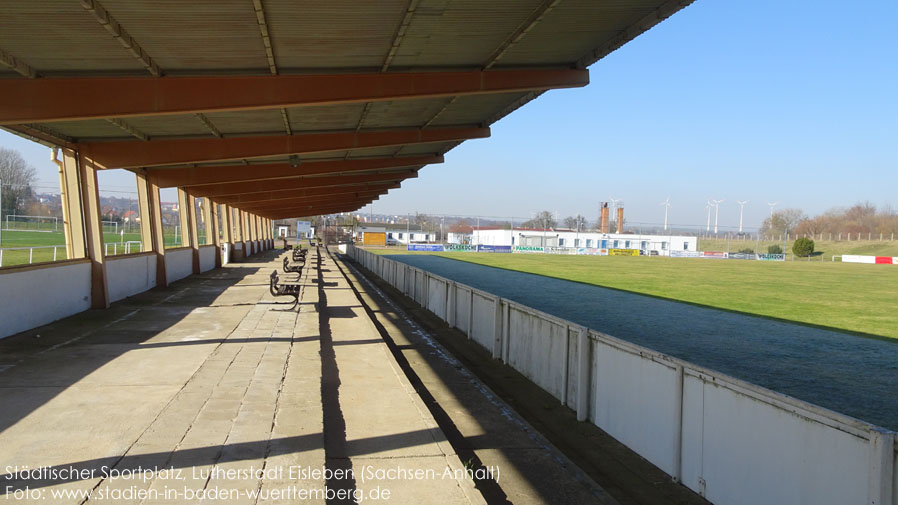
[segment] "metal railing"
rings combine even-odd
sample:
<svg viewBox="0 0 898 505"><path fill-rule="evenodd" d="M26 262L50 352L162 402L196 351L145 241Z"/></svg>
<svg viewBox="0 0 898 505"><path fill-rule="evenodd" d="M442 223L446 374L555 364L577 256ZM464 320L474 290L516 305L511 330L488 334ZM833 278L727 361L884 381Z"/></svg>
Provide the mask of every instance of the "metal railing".
<svg viewBox="0 0 898 505"><path fill-rule="evenodd" d="M106 256L110 256L110 246L112 246L112 255L119 255L118 248L121 247L123 251L122 254L130 254L133 248L137 250L133 252L141 252L142 250L141 241L127 241L123 243L108 243L104 244L104 253ZM132 246L136 244L136 247L132 247Z"/></svg>
<svg viewBox="0 0 898 505"><path fill-rule="evenodd" d="M21 251L28 250L29 252L28 264L32 264L34 261L34 249L53 249L53 256L52 261L56 261L58 257L57 248L65 248L65 245L56 245L54 246L34 246L22 247L0 248L0 267L3 266L4 251Z"/></svg>

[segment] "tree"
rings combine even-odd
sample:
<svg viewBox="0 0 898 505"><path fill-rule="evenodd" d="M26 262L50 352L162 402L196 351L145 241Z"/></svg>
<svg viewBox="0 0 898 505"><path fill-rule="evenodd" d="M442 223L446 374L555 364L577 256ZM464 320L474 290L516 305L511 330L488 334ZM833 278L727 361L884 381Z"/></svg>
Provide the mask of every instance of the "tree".
<svg viewBox="0 0 898 505"><path fill-rule="evenodd" d="M7 214L16 213L25 208L33 198L33 185L36 179L36 169L27 163L18 151L4 148L0 148L0 178L2 197L2 206Z"/></svg>
<svg viewBox="0 0 898 505"><path fill-rule="evenodd" d="M522 226L525 228L535 228L539 229L546 228L553 228L557 227L557 223L551 211L540 211L534 218L524 222Z"/></svg>
<svg viewBox="0 0 898 505"><path fill-rule="evenodd" d="M782 254L783 250L781 246L775 244L768 247L768 254Z"/></svg>
<svg viewBox="0 0 898 505"><path fill-rule="evenodd" d="M794 233L799 223L807 218L803 211L799 209L785 209L776 212L770 217L764 220L760 230L762 234L777 235L782 235L786 233Z"/></svg>
<svg viewBox="0 0 898 505"><path fill-rule="evenodd" d="M795 255L801 257L806 257L811 255L814 251L815 244L813 240L806 237L797 238L793 244L792 250Z"/></svg>
<svg viewBox="0 0 898 505"><path fill-rule="evenodd" d="M586 231L588 228L587 221L585 217L579 214L575 216L569 216L564 219L564 226L569 229L581 231Z"/></svg>

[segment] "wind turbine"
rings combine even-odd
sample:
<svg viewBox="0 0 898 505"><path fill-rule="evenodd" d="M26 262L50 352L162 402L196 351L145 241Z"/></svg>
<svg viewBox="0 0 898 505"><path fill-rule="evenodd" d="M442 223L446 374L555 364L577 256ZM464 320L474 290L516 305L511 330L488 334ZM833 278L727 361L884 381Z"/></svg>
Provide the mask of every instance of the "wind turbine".
<svg viewBox="0 0 898 505"><path fill-rule="evenodd" d="M669 202L670 198L669 195L665 201L659 204L665 207L664 230L666 231L668 228L668 211L671 206Z"/></svg>
<svg viewBox="0 0 898 505"><path fill-rule="evenodd" d="M748 201L737 201L737 202L740 206L740 218L739 233L741 234L743 231L743 217L744 205L750 202Z"/></svg>
<svg viewBox="0 0 898 505"><path fill-rule="evenodd" d="M710 233L710 210L712 206L710 198L706 203L707 216L706 233Z"/></svg>
<svg viewBox="0 0 898 505"><path fill-rule="evenodd" d="M776 202L772 203L767 203L770 207L770 217L772 221L773 213L773 209L778 203L779 202Z"/></svg>
<svg viewBox="0 0 898 505"><path fill-rule="evenodd" d="M711 201L715 207L715 226L714 230L715 236L718 232L718 228L719 208L719 204L725 201L724 199L719 199L721 200L711 200Z"/></svg>

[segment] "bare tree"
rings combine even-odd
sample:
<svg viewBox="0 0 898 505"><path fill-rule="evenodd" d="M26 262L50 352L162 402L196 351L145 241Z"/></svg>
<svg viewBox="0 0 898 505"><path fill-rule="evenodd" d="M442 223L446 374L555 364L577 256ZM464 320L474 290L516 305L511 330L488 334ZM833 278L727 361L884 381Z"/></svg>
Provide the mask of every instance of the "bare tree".
<svg viewBox="0 0 898 505"><path fill-rule="evenodd" d="M796 229L800 222L808 218L801 209L784 209L776 212L765 220L762 225L761 230L761 234L781 235L786 233L790 233L794 234Z"/></svg>
<svg viewBox="0 0 898 505"><path fill-rule="evenodd" d="M585 217L579 214L575 216L569 216L565 218L563 222L565 227L569 229L575 230L584 231L588 229L587 221Z"/></svg>
<svg viewBox="0 0 898 505"><path fill-rule="evenodd" d="M0 148L0 179L2 195L2 204L7 214L18 213L20 209L25 209L33 198L33 185L36 179L36 169L25 161L18 151L4 148Z"/></svg>
<svg viewBox="0 0 898 505"><path fill-rule="evenodd" d="M541 211L533 218L523 223L523 228L553 228L557 227L557 223L551 211Z"/></svg>

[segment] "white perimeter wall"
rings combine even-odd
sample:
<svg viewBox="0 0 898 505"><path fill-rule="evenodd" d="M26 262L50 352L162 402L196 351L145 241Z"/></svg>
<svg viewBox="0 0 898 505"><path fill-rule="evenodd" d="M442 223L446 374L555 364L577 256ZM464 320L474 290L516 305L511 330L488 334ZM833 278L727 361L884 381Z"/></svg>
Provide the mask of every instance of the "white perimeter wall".
<svg viewBox="0 0 898 505"><path fill-rule="evenodd" d="M193 252L191 248L182 248L178 249L170 249L165 251L166 277L168 284L187 277L193 273Z"/></svg>
<svg viewBox="0 0 898 505"><path fill-rule="evenodd" d="M205 246L200 246L199 250L200 266L200 271L205 272L215 268L215 255L218 249L213 245L209 245Z"/></svg>
<svg viewBox="0 0 898 505"><path fill-rule="evenodd" d="M350 256L456 328L577 412L578 418L592 422L691 489L719 505L787 504L792 505L836 505L853 504L898 505L898 456L894 434L874 426L595 331L358 248L349 247Z"/></svg>
<svg viewBox="0 0 898 505"><path fill-rule="evenodd" d="M91 263L87 261L19 271L0 271L0 338L11 335L43 325L88 309L90 305L91 285Z"/></svg>
<svg viewBox="0 0 898 505"><path fill-rule="evenodd" d="M124 256L107 258L106 270L109 293L109 302L115 302L156 287L156 274L157 258L155 254L144 254L137 256Z"/></svg>

